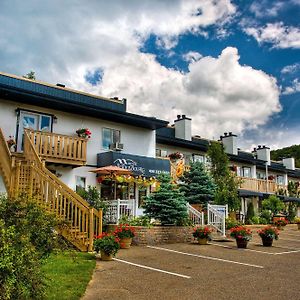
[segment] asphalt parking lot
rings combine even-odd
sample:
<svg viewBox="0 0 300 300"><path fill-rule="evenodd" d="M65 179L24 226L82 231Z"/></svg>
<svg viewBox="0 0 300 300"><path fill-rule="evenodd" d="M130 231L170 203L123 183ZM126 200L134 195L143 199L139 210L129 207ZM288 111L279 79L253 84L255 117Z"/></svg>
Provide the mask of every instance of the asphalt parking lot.
<svg viewBox="0 0 300 300"><path fill-rule="evenodd" d="M179 244L168 244L156 246L140 247L136 246L119 251L114 261L108 262L97 261L97 266L92 279L84 296L83 300L112 299L274 299L300 299L300 234L295 225L289 225L280 234L279 240L274 242L272 247L262 247L260 238L255 232L252 240L248 245L248 249L237 249L235 242L217 242L213 241L208 245L199 245L195 243Z"/></svg>

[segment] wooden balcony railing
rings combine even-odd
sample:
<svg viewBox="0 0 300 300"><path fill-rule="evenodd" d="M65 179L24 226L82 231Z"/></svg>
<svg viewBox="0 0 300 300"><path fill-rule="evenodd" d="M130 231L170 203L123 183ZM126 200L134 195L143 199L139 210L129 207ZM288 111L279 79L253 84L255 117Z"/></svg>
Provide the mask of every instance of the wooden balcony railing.
<svg viewBox="0 0 300 300"><path fill-rule="evenodd" d="M72 165L84 165L86 162L87 144L87 140L83 138L76 137L47 132L36 131L30 130L25 130L28 132L30 139L33 144L38 155L47 162L59 163L63 164Z"/></svg>
<svg viewBox="0 0 300 300"><path fill-rule="evenodd" d="M281 191L287 191L287 187L288 186L279 184L273 181L260 179L251 178L243 177L238 177L241 181L240 185L240 189L242 189L259 192L266 193L275 193Z"/></svg>

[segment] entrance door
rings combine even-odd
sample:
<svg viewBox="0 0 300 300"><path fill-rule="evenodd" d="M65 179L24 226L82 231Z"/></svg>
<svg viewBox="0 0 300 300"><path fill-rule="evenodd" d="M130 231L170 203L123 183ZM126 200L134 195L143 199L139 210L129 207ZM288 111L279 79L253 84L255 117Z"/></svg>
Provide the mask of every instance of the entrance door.
<svg viewBox="0 0 300 300"><path fill-rule="evenodd" d="M22 151L23 149L24 137L24 129L30 129L35 130L44 131L48 132L51 131L52 123L52 117L48 115L38 114L39 113L34 113L23 111L21 111L20 114L18 128L17 150L18 151Z"/></svg>

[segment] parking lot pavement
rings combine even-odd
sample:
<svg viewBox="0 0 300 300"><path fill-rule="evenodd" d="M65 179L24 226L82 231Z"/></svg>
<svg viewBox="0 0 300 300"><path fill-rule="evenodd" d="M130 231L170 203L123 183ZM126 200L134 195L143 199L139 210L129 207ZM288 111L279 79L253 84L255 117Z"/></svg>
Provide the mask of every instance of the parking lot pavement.
<svg viewBox="0 0 300 300"><path fill-rule="evenodd" d="M127 250L120 250L115 260L111 262L97 261L97 267L83 299L85 300L108 299L238 299L300 299L300 290L298 286L300 278L300 232L289 228L280 233L280 239L274 242L274 247L262 247L260 238L255 234L247 249L237 249L234 241L222 243L212 241L210 245L186 244L169 244L146 247L132 247Z"/></svg>

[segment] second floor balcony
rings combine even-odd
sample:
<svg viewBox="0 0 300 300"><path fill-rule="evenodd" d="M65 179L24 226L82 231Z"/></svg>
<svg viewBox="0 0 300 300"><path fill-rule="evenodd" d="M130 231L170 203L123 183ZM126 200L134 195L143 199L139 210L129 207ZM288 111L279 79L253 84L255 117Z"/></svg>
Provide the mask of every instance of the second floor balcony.
<svg viewBox="0 0 300 300"><path fill-rule="evenodd" d="M87 150L87 139L71 136L64 135L55 133L38 131L28 130L31 142L34 144L37 154L48 163L53 163L67 165L80 166L86 164Z"/></svg>
<svg viewBox="0 0 300 300"><path fill-rule="evenodd" d="M285 185L279 184L274 181L270 180L252 178L244 177L238 177L241 181L240 185L240 189L258 192L265 193L286 193L287 191L287 186Z"/></svg>

